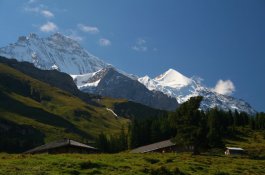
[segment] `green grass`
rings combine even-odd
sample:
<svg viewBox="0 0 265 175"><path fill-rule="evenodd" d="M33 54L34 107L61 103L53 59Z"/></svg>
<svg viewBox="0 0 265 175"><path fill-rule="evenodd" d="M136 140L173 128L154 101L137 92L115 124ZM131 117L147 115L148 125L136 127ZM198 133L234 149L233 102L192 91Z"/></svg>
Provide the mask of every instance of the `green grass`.
<svg viewBox="0 0 265 175"><path fill-rule="evenodd" d="M77 154L70 154L50 155L46 154L38 155L18 155L0 154L0 174L102 174L117 175L121 174L124 175L165 174L196 174L200 175L211 174L228 174L232 175L243 174L265 174L265 160L256 160L245 157L233 157L221 155L219 156L211 156L207 155L193 156L189 153L169 154L138 154L122 153L120 154L93 154L89 155Z"/></svg>
<svg viewBox="0 0 265 175"><path fill-rule="evenodd" d="M115 154L59 154L55 155L47 154L32 155L26 154L12 154L0 153L0 174L6 175L10 174L14 175L15 174L49 174L53 175L66 174L72 175L87 174L130 175L180 175L189 174L204 175L208 174L219 175L261 175L265 174L265 157L262 156L265 150L265 142L264 131L251 131L246 128L242 130L242 136L228 140L226 140L227 146L239 146L244 148L249 154L242 156L224 156L224 150L220 150L216 152L211 151L194 156L190 153L168 153L164 154L160 153L134 154L126 152ZM261 153L260 156L254 156L258 153L254 151Z"/></svg>

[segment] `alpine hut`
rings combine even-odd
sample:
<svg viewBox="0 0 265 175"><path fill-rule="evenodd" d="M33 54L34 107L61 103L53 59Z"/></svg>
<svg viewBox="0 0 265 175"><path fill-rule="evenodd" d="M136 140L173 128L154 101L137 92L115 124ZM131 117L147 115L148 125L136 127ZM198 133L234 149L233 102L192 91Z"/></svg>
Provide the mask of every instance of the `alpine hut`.
<svg viewBox="0 0 265 175"><path fill-rule="evenodd" d="M245 153L244 149L240 148L232 147L226 147L225 155L241 155Z"/></svg>
<svg viewBox="0 0 265 175"><path fill-rule="evenodd" d="M193 149L192 146L190 147L177 146L175 142L174 144L171 140L167 140L159 142L144 146L142 146L132 150L131 151L130 153L145 153L152 152L165 153L174 152L191 151Z"/></svg>
<svg viewBox="0 0 265 175"><path fill-rule="evenodd" d="M63 139L48 143L32 149L25 152L27 155L27 153L30 154L47 153L51 154L68 153L97 153L98 151L98 149L93 147L76 141L70 139L64 138L66 139Z"/></svg>

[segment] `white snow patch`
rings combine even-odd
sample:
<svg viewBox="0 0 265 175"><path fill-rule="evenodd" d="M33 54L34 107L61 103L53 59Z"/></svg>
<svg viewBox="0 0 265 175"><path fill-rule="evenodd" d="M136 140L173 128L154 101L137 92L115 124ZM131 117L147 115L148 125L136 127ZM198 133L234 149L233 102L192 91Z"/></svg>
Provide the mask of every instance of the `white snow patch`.
<svg viewBox="0 0 265 175"><path fill-rule="evenodd" d="M112 109L108 108L106 108L106 110L111 112L115 117L119 117L118 116Z"/></svg>
<svg viewBox="0 0 265 175"><path fill-rule="evenodd" d="M51 69L54 70L59 70L59 67L55 64L51 66Z"/></svg>
<svg viewBox="0 0 265 175"><path fill-rule="evenodd" d="M80 88L78 89L83 89L89 87L97 87L99 82L101 81L99 80L96 81L91 83L86 83L76 87Z"/></svg>

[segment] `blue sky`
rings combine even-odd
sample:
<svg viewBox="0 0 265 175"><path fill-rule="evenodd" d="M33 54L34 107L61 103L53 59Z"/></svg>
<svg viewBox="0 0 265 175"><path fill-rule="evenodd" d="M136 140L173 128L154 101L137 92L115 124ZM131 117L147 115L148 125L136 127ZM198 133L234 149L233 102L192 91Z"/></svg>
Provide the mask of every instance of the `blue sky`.
<svg viewBox="0 0 265 175"><path fill-rule="evenodd" d="M198 76L204 79L203 83L209 87L215 87L218 81L221 88L230 88L233 96L248 101L257 111L265 111L265 4L265 0L210 0L206 1L172 0L87 0L0 0L0 47L15 42L20 35L27 35L32 32L42 36L47 36L55 32L59 32L77 39L88 51L120 69L140 76L147 75L154 77L172 68L189 77Z"/></svg>

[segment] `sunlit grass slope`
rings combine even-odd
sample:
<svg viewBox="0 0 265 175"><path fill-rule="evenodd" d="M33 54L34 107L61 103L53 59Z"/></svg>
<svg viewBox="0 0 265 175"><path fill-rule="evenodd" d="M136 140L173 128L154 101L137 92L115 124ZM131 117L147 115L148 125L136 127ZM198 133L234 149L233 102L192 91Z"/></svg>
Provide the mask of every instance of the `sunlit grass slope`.
<svg viewBox="0 0 265 175"><path fill-rule="evenodd" d="M124 125L129 121L123 118L117 118L103 106L97 106L91 105L64 91L49 85L26 75L4 64L0 64L0 119L14 123L23 126L31 126L35 129L39 130L43 135L44 141L46 142L64 137L68 137L80 140L84 139L89 140L93 140L101 132L114 133L119 131L122 125Z"/></svg>

